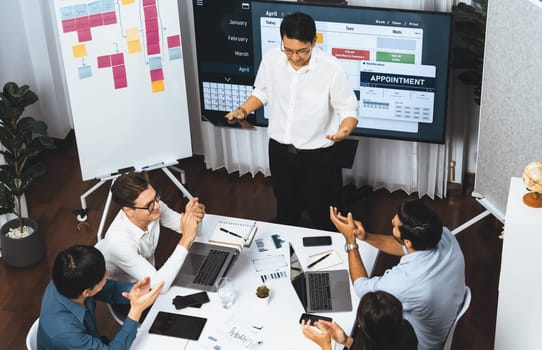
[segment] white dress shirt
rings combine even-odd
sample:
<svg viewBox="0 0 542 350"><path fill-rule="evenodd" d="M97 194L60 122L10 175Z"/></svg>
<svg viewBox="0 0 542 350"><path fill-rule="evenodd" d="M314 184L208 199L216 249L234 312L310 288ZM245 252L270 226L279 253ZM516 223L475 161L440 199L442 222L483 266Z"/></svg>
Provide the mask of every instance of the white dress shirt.
<svg viewBox="0 0 542 350"><path fill-rule="evenodd" d="M158 244L160 233L160 224L180 233L180 214L171 209L160 200L160 218L150 223L146 232L142 230L131 222L124 212L120 210L108 229L104 239L98 242L96 246L104 255L107 269L109 273L109 278L124 281L135 281L140 280L147 276L151 277L151 287L156 286L159 282L164 281L164 286L161 293L166 293L177 275L188 253L184 247L177 245L172 254L158 271L155 267L155 251Z"/></svg>
<svg viewBox="0 0 542 350"><path fill-rule="evenodd" d="M292 144L299 149L313 149L329 147L334 143L325 138L326 134L336 134L340 124L347 116L357 118L357 100L345 72L339 62L332 56L317 48L313 48L309 64L296 71L289 63L285 54L278 47L269 50L261 61L255 81L252 95L256 97L268 108L266 112L269 116L268 136L283 144Z"/></svg>

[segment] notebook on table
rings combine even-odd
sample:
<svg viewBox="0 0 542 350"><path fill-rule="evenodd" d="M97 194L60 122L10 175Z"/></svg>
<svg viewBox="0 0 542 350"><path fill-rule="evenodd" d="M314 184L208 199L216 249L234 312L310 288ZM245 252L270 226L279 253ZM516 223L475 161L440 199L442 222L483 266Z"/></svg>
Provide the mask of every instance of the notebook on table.
<svg viewBox="0 0 542 350"><path fill-rule="evenodd" d="M218 221L212 234L208 241L215 244L235 246L241 250L244 247L249 247L252 243L257 232L256 221L240 219L235 219L225 219Z"/></svg>
<svg viewBox="0 0 542 350"><path fill-rule="evenodd" d="M218 278L226 276L237 259L240 253L239 248L218 245L201 242L193 242L190 248L187 256L176 278L173 282L174 285L209 291L216 291L215 283Z"/></svg>
<svg viewBox="0 0 542 350"><path fill-rule="evenodd" d="M291 265L290 263L292 284L301 302L307 313L339 312L352 310L352 304L350 290L350 280L347 270L311 271L301 271L300 265L292 248L291 251Z"/></svg>

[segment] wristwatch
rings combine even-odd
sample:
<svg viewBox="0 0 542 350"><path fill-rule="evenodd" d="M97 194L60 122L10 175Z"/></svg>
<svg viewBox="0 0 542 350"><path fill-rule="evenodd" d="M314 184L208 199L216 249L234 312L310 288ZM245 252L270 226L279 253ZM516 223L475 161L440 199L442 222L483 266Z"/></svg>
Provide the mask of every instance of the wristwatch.
<svg viewBox="0 0 542 350"><path fill-rule="evenodd" d="M357 243L351 244L346 243L345 246L345 251L348 252L351 250L358 249L359 247Z"/></svg>

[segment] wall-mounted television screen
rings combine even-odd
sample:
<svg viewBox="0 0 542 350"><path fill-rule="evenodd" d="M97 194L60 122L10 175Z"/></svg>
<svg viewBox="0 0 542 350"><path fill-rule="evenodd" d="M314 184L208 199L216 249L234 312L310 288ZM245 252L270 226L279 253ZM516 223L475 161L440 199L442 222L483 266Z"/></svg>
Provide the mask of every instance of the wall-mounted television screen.
<svg viewBox="0 0 542 350"><path fill-rule="evenodd" d="M444 143L451 20L451 14L444 13L322 5L274 1L194 0L194 11L202 116L217 125L225 125L224 114L239 105L252 92L252 84L260 61L267 49L282 44L279 32L281 20L286 14L299 11L307 13L315 19L317 30L317 48L332 54L342 63L354 91L359 101L359 124L352 134L356 135L437 143ZM265 107L249 117L249 121L260 126L266 126L268 121Z"/></svg>

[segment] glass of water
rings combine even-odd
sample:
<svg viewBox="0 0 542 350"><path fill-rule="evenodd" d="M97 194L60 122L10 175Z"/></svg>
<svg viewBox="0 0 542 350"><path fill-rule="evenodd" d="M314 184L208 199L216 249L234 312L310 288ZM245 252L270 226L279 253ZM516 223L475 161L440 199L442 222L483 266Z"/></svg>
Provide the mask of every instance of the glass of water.
<svg viewBox="0 0 542 350"><path fill-rule="evenodd" d="M235 291L235 285L233 280L229 277L220 277L216 282L217 292L221 303L223 307L227 309L231 308L234 302L236 294Z"/></svg>

